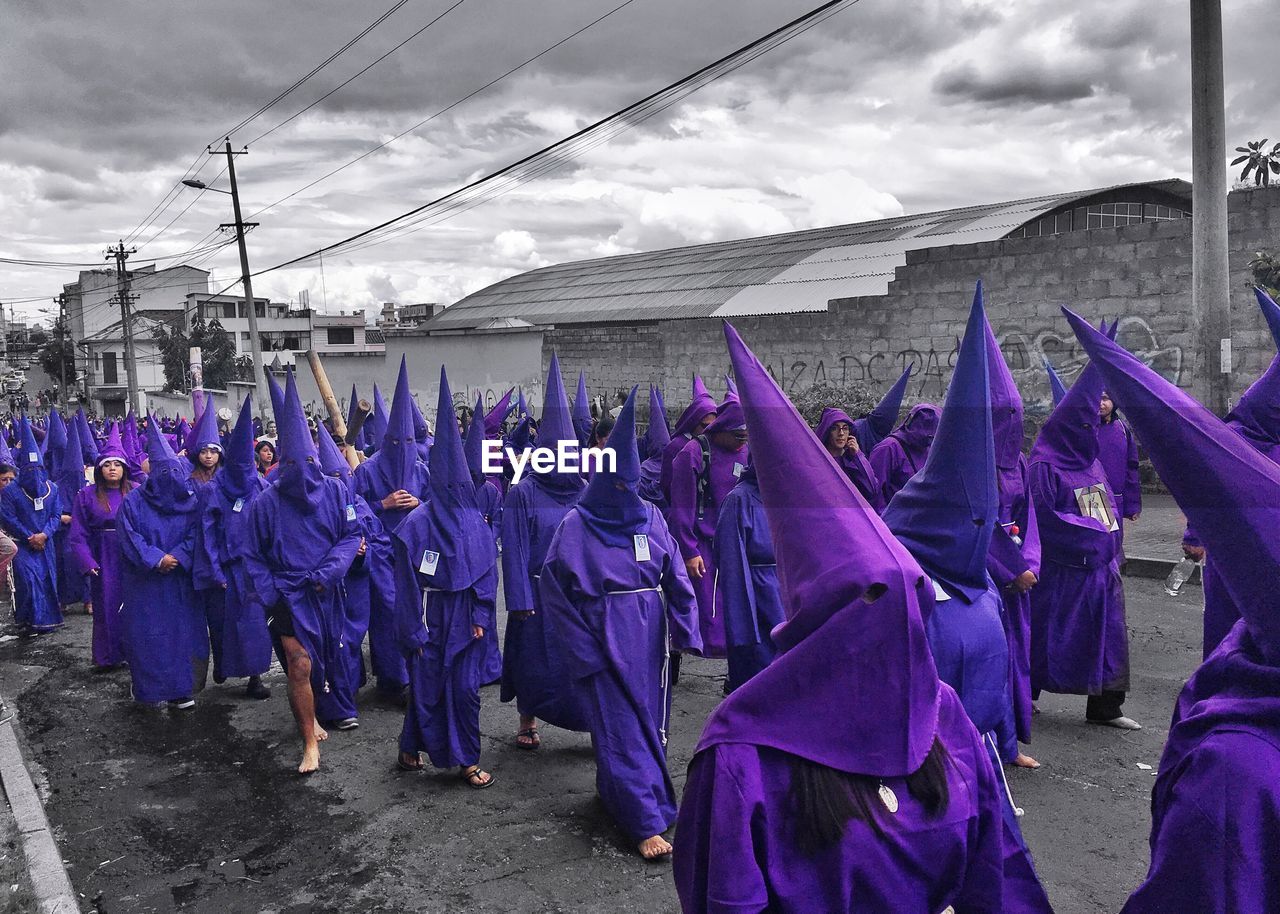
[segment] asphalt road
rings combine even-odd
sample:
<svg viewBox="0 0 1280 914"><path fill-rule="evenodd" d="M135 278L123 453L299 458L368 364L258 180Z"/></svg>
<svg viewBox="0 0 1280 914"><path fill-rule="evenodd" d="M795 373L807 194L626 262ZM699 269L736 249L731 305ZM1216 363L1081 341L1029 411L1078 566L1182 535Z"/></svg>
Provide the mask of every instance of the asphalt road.
<svg viewBox="0 0 1280 914"><path fill-rule="evenodd" d="M266 679L276 693L266 702L247 701L237 685L211 686L189 712L151 711L132 705L126 672L95 676L89 664L90 618L74 614L63 631L34 641L0 643L0 693L18 712L28 756L76 889L85 898L85 909L119 914L138 911L285 912L403 910L430 912L661 912L678 910L668 864L646 864L627 847L594 798L594 763L587 736L544 727L542 750L522 753L511 742L518 718L490 686L483 691L484 764L499 780L490 791L469 791L452 772L413 774L394 768L402 713L363 694L360 730L330 735L319 774L303 781L292 774L299 752L278 667ZM1127 593L1134 676L1127 712L1147 725L1140 733L1124 733L1083 723L1083 698L1044 695L1031 752L1045 764L1041 771L1008 773L1040 873L1059 914L1116 912L1147 869L1150 792L1175 695L1198 660L1200 613L1198 588L1170 601L1156 582L1128 579ZM689 661L675 695L669 763L678 787L703 721L721 695L723 662Z"/></svg>

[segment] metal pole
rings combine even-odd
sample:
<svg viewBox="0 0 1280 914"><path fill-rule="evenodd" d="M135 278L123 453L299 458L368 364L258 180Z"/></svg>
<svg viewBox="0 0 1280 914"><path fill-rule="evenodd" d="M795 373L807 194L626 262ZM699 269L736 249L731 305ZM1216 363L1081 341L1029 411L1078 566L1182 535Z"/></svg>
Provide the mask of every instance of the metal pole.
<svg viewBox="0 0 1280 914"><path fill-rule="evenodd" d="M1191 43L1193 212L1192 217L1193 265L1192 316L1199 356L1195 359L1196 381L1202 378L1207 406L1221 416L1229 410L1231 356L1230 281L1228 256L1226 151L1221 0L1190 0Z"/></svg>
<svg viewBox="0 0 1280 914"><path fill-rule="evenodd" d="M59 332L58 336L59 344L59 368L60 372L59 385L59 402L64 412L68 409L66 371L66 294L61 292L55 300L59 308L58 325Z"/></svg>
<svg viewBox="0 0 1280 914"><path fill-rule="evenodd" d="M248 319L256 403L259 416L267 417L269 401L265 380L263 360L245 241L245 226L242 217L231 143L228 137L225 147L235 222L235 227L240 259L246 312Z"/></svg>
<svg viewBox="0 0 1280 914"><path fill-rule="evenodd" d="M136 366L136 359L132 331L130 309L130 278L124 266L129 254L136 252L136 249L125 250L121 239L118 248L108 250L108 256L115 258L117 264L118 290L117 294L120 306L122 329L125 347L125 362L128 396L128 408L140 412Z"/></svg>

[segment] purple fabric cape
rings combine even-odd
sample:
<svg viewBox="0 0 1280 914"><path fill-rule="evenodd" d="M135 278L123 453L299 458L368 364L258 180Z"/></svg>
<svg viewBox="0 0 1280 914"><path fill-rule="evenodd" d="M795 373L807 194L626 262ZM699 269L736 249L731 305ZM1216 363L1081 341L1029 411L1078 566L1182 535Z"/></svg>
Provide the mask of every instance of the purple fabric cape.
<svg viewBox="0 0 1280 914"><path fill-rule="evenodd" d="M664 760L671 698L668 679L668 649L697 651L701 646L693 613L694 600L681 558L660 514L647 505L648 521L641 534L647 537L648 559L638 559L633 544L612 547L595 535L577 508L569 510L554 536L539 581L542 610L586 716L596 757L598 793L607 811L630 842L637 842L666 831L675 821L676 797Z"/></svg>
<svg viewBox="0 0 1280 914"><path fill-rule="evenodd" d="M881 486L867 457L859 445L859 450L853 451L847 449L836 461L861 494L877 512L883 511L884 503ZM856 425L842 409L827 408L822 412L815 434L825 447L827 434L836 423L843 422L849 425L852 431ZM859 440L854 432L854 441Z"/></svg>
<svg viewBox="0 0 1280 914"><path fill-rule="evenodd" d="M940 412L934 404L919 404L911 409L901 425L875 447L868 456L872 468L882 487L882 495L886 505L910 478L923 467L940 417Z"/></svg>

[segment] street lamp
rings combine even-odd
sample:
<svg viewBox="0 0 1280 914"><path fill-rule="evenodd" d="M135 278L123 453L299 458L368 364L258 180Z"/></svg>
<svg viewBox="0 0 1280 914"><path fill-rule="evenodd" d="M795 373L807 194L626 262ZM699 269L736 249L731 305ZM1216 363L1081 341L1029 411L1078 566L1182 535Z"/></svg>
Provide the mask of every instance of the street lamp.
<svg viewBox="0 0 1280 914"><path fill-rule="evenodd" d="M241 278L244 292L245 306L248 322L256 401L259 415L266 416L268 401L260 340L245 241L246 224L242 217L234 164L234 154L229 138L224 149L227 157L230 186L230 191L210 187L196 179L182 179L181 184L194 189L226 194L232 197L235 223L221 225L220 228L231 227L235 229L242 274Z"/></svg>

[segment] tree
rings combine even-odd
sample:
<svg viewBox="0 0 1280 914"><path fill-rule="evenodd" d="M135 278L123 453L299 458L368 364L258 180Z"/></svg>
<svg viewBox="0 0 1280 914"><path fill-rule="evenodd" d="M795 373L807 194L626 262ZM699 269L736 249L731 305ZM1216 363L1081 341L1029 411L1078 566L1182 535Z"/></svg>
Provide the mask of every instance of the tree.
<svg viewBox="0 0 1280 914"><path fill-rule="evenodd" d="M1236 147L1236 152L1244 153L1232 161L1231 166L1246 163L1239 177L1239 182L1245 182L1252 171L1255 186L1268 187L1271 173L1280 174L1280 142L1276 143L1269 151L1262 151L1269 139L1264 138L1258 141L1248 142L1246 146Z"/></svg>
<svg viewBox="0 0 1280 914"><path fill-rule="evenodd" d="M60 316L55 321L52 332L37 349L36 358L40 367L55 383L60 382L62 370L65 365L66 380L69 387L73 387L76 381L75 348L68 328L64 326L64 322Z"/></svg>
<svg viewBox="0 0 1280 914"><path fill-rule="evenodd" d="M828 407L836 407L842 409L854 418L865 414L875 407L877 401L867 386L859 381L843 386L828 382L822 382L814 385L792 399L796 409L811 426L816 427L823 410Z"/></svg>
<svg viewBox="0 0 1280 914"><path fill-rule="evenodd" d="M1263 288L1274 298L1280 296L1280 258L1266 252L1256 252L1253 260L1249 261L1255 284Z"/></svg>
<svg viewBox="0 0 1280 914"><path fill-rule="evenodd" d="M234 341L216 318L207 324L201 317L193 320L190 335L178 327L157 326L153 336L160 350L165 379L165 389L174 392L184 392L190 390L189 360L191 347L201 348L203 368L203 386L224 391L230 381L249 379L251 372L251 359L237 356Z"/></svg>

